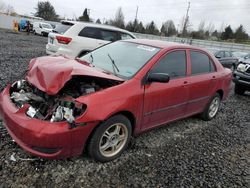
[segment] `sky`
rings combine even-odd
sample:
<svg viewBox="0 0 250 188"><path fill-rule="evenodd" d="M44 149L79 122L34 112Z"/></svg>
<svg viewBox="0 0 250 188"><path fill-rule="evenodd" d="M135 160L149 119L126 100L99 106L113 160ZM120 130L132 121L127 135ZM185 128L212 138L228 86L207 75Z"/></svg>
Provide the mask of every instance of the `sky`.
<svg viewBox="0 0 250 188"><path fill-rule="evenodd" d="M87 0L49 0L54 7L56 11L61 17L70 18L78 17L82 14L84 9L86 8L90 9L90 17L95 20L99 18L102 22L114 18L118 8L121 7L125 17L125 22L135 19L137 6L138 6L138 13L137 17L139 21L142 21L145 25L153 20L157 25L159 30L162 24L162 23L170 19L173 20L178 30L181 30L181 24L187 10L188 2L190 2L189 18L192 30L196 30L198 28L200 21L205 21L206 25L213 24L217 30L221 31L223 29L229 24L235 30L241 23L250 35L250 0ZM38 0L0 0L6 4L12 5L17 13L29 15L35 12L35 8L37 5Z"/></svg>

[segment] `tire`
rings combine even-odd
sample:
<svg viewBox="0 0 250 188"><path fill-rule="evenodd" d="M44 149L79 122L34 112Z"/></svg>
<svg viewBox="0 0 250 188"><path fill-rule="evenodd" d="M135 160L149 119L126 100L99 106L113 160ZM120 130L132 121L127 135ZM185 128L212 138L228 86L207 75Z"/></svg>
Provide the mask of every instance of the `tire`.
<svg viewBox="0 0 250 188"><path fill-rule="evenodd" d="M102 162L106 162L111 161L119 157L122 153L127 147L131 137L132 129L129 119L122 115L115 115L102 123L97 127L92 136L90 139L88 146L88 153L92 159L93 158L95 161Z"/></svg>
<svg viewBox="0 0 250 188"><path fill-rule="evenodd" d="M244 94L246 90L240 85L239 84L235 84L235 88L234 89L235 93L239 95L243 95Z"/></svg>
<svg viewBox="0 0 250 188"><path fill-rule="evenodd" d="M204 110L201 115L201 117L204 121L208 121L212 119L216 116L220 106L221 100L221 95L220 97L219 93L216 93L210 100L208 104Z"/></svg>

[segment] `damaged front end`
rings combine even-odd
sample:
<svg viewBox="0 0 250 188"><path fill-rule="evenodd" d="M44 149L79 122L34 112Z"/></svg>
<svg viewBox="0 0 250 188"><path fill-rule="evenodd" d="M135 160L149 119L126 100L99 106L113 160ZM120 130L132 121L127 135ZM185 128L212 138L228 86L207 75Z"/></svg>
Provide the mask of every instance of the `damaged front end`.
<svg viewBox="0 0 250 188"><path fill-rule="evenodd" d="M35 87L25 80L21 80L16 82L11 86L10 91L10 96L11 100L15 105L16 107L21 108L25 105L29 105L26 115L30 117L45 121L56 122L67 121L71 128L76 127L75 119L80 116L86 111L87 105L79 103L76 100L78 97L90 94L121 83L118 81L88 76L73 76L56 95L50 95L42 91Z"/></svg>

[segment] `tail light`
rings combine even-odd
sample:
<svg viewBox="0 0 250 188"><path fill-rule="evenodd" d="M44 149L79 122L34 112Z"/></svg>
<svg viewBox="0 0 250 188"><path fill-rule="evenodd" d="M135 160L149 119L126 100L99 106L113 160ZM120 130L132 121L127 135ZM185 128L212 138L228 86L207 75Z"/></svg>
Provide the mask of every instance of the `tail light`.
<svg viewBox="0 0 250 188"><path fill-rule="evenodd" d="M63 44L67 44L71 42L72 38L61 36L56 36L56 40L57 39L59 43Z"/></svg>

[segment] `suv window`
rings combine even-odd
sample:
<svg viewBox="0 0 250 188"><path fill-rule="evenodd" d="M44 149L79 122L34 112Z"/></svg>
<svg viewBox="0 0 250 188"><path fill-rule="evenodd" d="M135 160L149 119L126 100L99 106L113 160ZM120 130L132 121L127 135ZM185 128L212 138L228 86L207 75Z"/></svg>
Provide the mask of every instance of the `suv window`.
<svg viewBox="0 0 250 188"><path fill-rule="evenodd" d="M53 32L56 33L63 34L73 25L67 24L58 24L60 25L56 25L55 29L53 29Z"/></svg>
<svg viewBox="0 0 250 188"><path fill-rule="evenodd" d="M135 38L130 35L126 33L120 33L121 37L121 40L131 39Z"/></svg>
<svg viewBox="0 0 250 188"><path fill-rule="evenodd" d="M100 32L101 38L102 40L111 41L113 42L117 40L118 36L116 35L119 34L115 31L105 30L101 30Z"/></svg>
<svg viewBox="0 0 250 188"><path fill-rule="evenodd" d="M151 71L151 72L156 73L165 73L169 74L170 78L182 77L186 75L186 54L184 50L179 50L181 51L174 51L169 53L158 62L157 63L153 68Z"/></svg>
<svg viewBox="0 0 250 188"><path fill-rule="evenodd" d="M95 38L96 39L100 38L100 33L99 35L100 29L92 27L86 27L82 29L78 35L79 36L91 38Z"/></svg>
<svg viewBox="0 0 250 188"><path fill-rule="evenodd" d="M204 73L213 72L215 69L214 65L212 61L206 54L196 51L190 51L191 63L191 65L192 75L197 74Z"/></svg>

